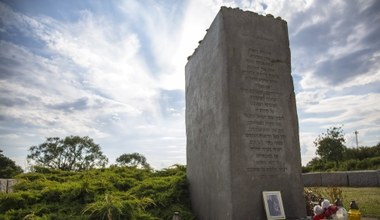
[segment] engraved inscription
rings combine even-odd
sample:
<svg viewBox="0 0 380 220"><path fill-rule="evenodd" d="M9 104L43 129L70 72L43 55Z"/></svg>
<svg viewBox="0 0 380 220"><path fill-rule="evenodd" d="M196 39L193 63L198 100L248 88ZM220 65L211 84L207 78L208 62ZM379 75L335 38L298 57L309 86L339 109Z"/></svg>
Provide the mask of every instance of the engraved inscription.
<svg viewBox="0 0 380 220"><path fill-rule="evenodd" d="M252 152L247 165L247 171L263 177L277 175L286 172L287 169L284 162L284 151L286 135L284 129L284 117L278 101L281 99L281 93L275 89L277 83L280 83L279 75L275 70L272 60L272 55L270 51L262 48L250 48L243 52L243 60L241 72L241 82L240 92L245 101L245 106L241 112L241 119L245 128L243 136L244 146Z"/></svg>

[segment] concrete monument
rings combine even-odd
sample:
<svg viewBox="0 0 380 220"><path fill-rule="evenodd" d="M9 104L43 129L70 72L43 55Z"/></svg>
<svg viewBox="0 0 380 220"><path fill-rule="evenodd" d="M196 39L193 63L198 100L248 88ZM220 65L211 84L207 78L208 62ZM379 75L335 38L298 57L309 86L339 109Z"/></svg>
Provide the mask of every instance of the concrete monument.
<svg viewBox="0 0 380 220"><path fill-rule="evenodd" d="M222 7L208 30L206 35L186 64L186 118L187 140L187 170L193 209L198 219L203 220L211 219L216 220L255 220L266 219L262 191L281 191L285 213L288 219L306 217L301 170L298 123L291 71L289 42L286 22L280 18L275 18L270 15L264 16L251 12Z"/></svg>

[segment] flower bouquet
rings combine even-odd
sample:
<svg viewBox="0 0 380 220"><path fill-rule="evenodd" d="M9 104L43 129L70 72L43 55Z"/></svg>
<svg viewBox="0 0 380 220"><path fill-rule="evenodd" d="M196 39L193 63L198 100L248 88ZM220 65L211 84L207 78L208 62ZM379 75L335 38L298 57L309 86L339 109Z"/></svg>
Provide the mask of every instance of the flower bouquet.
<svg viewBox="0 0 380 220"><path fill-rule="evenodd" d="M313 211L314 209L314 215L313 220L332 219L336 219L335 216L336 212L337 214L338 208L335 204L330 204L330 202L328 200L324 200L321 204L322 205L318 205L314 206Z"/></svg>

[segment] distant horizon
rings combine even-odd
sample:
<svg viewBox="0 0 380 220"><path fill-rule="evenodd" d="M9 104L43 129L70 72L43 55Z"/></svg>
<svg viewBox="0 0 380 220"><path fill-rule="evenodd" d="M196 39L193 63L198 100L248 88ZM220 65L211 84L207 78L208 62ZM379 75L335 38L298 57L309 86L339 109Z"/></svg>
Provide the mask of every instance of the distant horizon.
<svg viewBox="0 0 380 220"><path fill-rule="evenodd" d="M287 21L292 59L292 70L299 123L302 164L306 165L316 155L313 141L330 127L343 126L347 147L356 147L355 131L358 131L359 146L374 146L380 142L380 61L380 14L380 1L332 1L324 2L309 0L286 0L279 2L271 0L211 1L192 0L184 1L107 1L64 1L42 0L31 1L5 0L0 3L0 43L1 47L0 80L0 147L5 155L25 169L29 146L42 144L49 137L65 137L70 135L89 136L100 146L112 165L120 154L137 152L146 156L148 163L158 170L176 164L186 165L185 96L184 70L187 60L203 38L221 6L240 8L246 11L253 11L262 15L271 14Z"/></svg>

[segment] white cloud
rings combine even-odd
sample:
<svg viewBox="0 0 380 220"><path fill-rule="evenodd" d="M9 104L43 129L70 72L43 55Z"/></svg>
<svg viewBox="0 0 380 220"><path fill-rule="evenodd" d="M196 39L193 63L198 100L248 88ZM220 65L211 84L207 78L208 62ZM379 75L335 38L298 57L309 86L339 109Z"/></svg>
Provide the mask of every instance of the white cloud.
<svg viewBox="0 0 380 220"><path fill-rule="evenodd" d="M322 89L317 89L319 90L307 91L303 91L296 94L297 106L299 109L303 109L306 108L311 105L316 105L323 100L326 96L327 91Z"/></svg>
<svg viewBox="0 0 380 220"><path fill-rule="evenodd" d="M122 9L132 18L134 22L139 23L139 27L149 38L149 42L157 67L156 73L159 87L166 90L185 90L184 73L184 68L187 61L187 57L192 54L198 43L205 35L205 31L210 25L212 20L220 7L221 2L209 1L191 1L177 5L185 6L181 8L177 6L169 8L157 2L147 5L142 2L133 1L131 2L126 2L122 5ZM135 11L139 11L138 15Z"/></svg>
<svg viewBox="0 0 380 220"><path fill-rule="evenodd" d="M349 95L330 98L327 98L319 102L318 105L309 105L309 107L305 109L305 112L314 113L324 113L328 112L346 110L346 111L357 110L362 112L365 111L378 111L380 107L377 100L380 98L380 94L374 93L370 93L365 95ZM341 109L343 105L346 109Z"/></svg>
<svg viewBox="0 0 380 220"><path fill-rule="evenodd" d="M50 60L36 55L26 51L19 55L21 50L15 51L18 55L17 59L22 59L26 61L30 58L33 58L28 64L40 67L38 71L43 72L47 70L52 75L48 77L40 73L34 72L33 77L38 79L45 80L44 84L54 83L53 87L63 89L66 97L68 92L74 97L79 95L78 91L83 94L87 94L86 88L76 88L72 85L65 85L70 88L62 88L62 81L68 83L78 80L78 85L84 84L89 88L93 90L97 90L104 94L109 98L113 100L138 109L138 111L148 111L155 112L156 99L157 93L157 86L149 72L143 59L138 55L139 45L139 41L136 35L132 33L121 33L120 36L111 36L118 31L104 18L94 16L89 12L83 12L80 20L74 23L63 23L49 18L45 18L38 20L34 18L19 15L15 12L13 17L23 17L23 19L14 21L14 25L20 28L27 26L26 30L38 40L44 41L48 47L49 52L59 56ZM73 70L65 68L66 64L72 66L70 62L74 63L78 66ZM75 76L77 73L72 71L80 71L83 79L79 79ZM19 69L22 71L26 69L36 70L36 68L28 68L24 65ZM54 82L51 77L58 79ZM47 79L50 83L45 83Z"/></svg>
<svg viewBox="0 0 380 220"><path fill-rule="evenodd" d="M380 62L378 62L373 67L370 71L361 75L354 76L352 79L347 81L336 87L334 88L339 91L342 90L349 88L356 87L360 90L361 89L363 89L364 90L366 85L377 83L377 85L380 81ZM371 58L373 59L377 59L380 61L380 57L378 56L375 58Z"/></svg>
<svg viewBox="0 0 380 220"><path fill-rule="evenodd" d="M260 1L251 1L251 7L247 7L248 10L252 10L261 14L261 13L266 14L271 14L277 17L279 16L286 20L286 21L291 22L294 16L295 15L306 10L311 7L314 0L287 0L283 1L269 0L262 0ZM262 5L266 5L267 7L265 10Z"/></svg>
<svg viewBox="0 0 380 220"><path fill-rule="evenodd" d="M84 11L77 21L71 23L58 21L48 17L29 17L15 12L6 7L1 7L2 11L7 15L7 19L1 18L6 21L5 32L15 28L21 31L35 41L44 42L43 52L47 57L41 56L28 48L8 42L1 41L2 55L10 63L2 67L7 69L7 74L13 74L0 82L2 89L8 91L7 97L11 99L24 100L25 106L0 106L3 116L19 122L25 125L37 125L36 129L30 130L33 135L41 137L75 135L88 135L98 140L109 138L113 129L119 124L124 124L115 115L129 118L147 114L154 118L159 117L160 109L158 102L159 87L147 67L146 62L139 53L140 47L140 41L135 33L126 31L121 32L105 18L100 16L94 16L90 11ZM118 136L133 132L133 126L129 124L118 132ZM82 99L84 111L75 109L76 100ZM29 101L27 97L35 97L34 101ZM135 124L145 123L143 119ZM25 136L14 134L21 138ZM19 65L13 65L14 61ZM3 92L2 97L6 98Z"/></svg>
<svg viewBox="0 0 380 220"><path fill-rule="evenodd" d="M322 79L317 77L312 71L306 71L303 73L297 73L297 75L301 75L302 77L302 78L299 82L301 89L305 90L316 89L327 89L328 87L327 82Z"/></svg>
<svg viewBox="0 0 380 220"><path fill-rule="evenodd" d="M1 97L10 105L0 105L2 114L20 123L14 132L5 126L0 128L10 133L0 136L1 140L17 140L17 147L25 146L25 141L40 141L44 136L89 135L100 143L111 160L122 153L142 152L155 167L166 167L178 161L185 162L185 133L183 92L185 87L184 72L187 57L191 55L222 5L282 17L287 21L293 37L311 27L319 37L327 37L329 45L309 45L306 38L298 39L306 42L292 41L291 46L296 78L295 84L300 86L297 96L300 119L302 156L307 160L314 156L312 142L321 130L342 123L348 131L359 130L364 143L374 143L379 136L379 94L374 92L367 94L367 85L376 86L380 79L378 52L368 58L372 65L370 70L351 77L337 85L329 86L328 78L316 74L317 69L324 61L335 61L356 51L368 48L362 40L377 27L368 27L365 22L358 22L353 25L354 30L341 39L341 25L347 15L344 0L323 3L311 1L265 1L195 0L170 4L154 1L149 3L134 0L118 3L117 17L111 13L98 13L88 10L80 11L77 20L62 21L43 15L23 14L12 10L0 2L1 34L11 32L15 29L31 42L21 44L1 38L1 58L8 61L2 66L8 75L0 80ZM169 94L167 101L163 90L179 91L180 95ZM365 0L357 10L362 12L369 3ZM346 91L356 89L361 93L355 94ZM327 32L319 32L322 28L329 27Z"/></svg>
<svg viewBox="0 0 380 220"><path fill-rule="evenodd" d="M300 119L300 124L313 124L313 126L318 127L328 128L332 126L338 126L343 125L344 130L350 133L359 129L366 138L362 140L362 145L369 146L375 145L380 139L379 135L375 135L380 133L380 127L378 124L380 121L380 105L378 101L380 98L380 94L376 93L370 93L365 95L351 95L329 98L323 100L316 104L311 104L303 110L307 113L313 113L315 116Z"/></svg>
<svg viewBox="0 0 380 220"><path fill-rule="evenodd" d="M318 134L310 132L301 132L300 135L300 145L302 157L302 165L306 166L305 165L313 158L317 156L316 155L315 152L316 148L313 143L313 142L316 138L318 135Z"/></svg>
<svg viewBox="0 0 380 220"><path fill-rule="evenodd" d="M60 33L61 37L50 36L52 43L50 47L58 53L69 58L88 71L84 77L90 88L94 90L98 90L107 95L111 99L129 106L133 106L140 111L145 111L156 112L155 108L157 95L157 86L147 67L143 58L138 55L140 44L136 35L132 33L124 33L117 37L110 37L116 30L106 22L101 19L98 20L92 15L87 12L85 17L77 23L65 25L59 25L64 28ZM104 29L101 27L108 27Z"/></svg>

